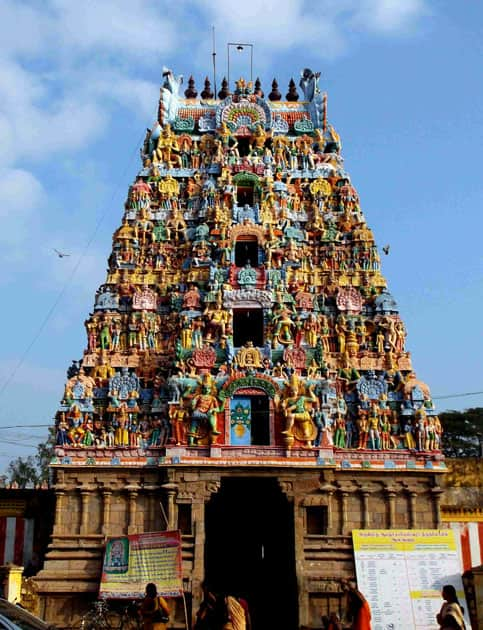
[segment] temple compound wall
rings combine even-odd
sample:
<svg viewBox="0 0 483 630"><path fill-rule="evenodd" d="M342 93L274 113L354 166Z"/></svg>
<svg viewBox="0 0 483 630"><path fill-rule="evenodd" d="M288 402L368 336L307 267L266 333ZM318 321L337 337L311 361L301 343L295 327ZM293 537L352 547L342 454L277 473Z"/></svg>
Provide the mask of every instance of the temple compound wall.
<svg viewBox="0 0 483 630"><path fill-rule="evenodd" d="M43 616L48 620L64 626L82 613L98 592L105 537L180 528L182 532L183 582L191 611L195 612L200 604L201 584L205 578L206 514L208 504L229 479L246 479L248 472L244 467L221 469L214 462L212 466L178 466L131 468L112 467L101 470L57 467L55 471L57 500L54 530L44 569L37 578ZM344 469L328 466L290 469L262 464L248 474L259 483L272 479L288 503L294 534L293 559L298 597L297 612L300 626L317 627L321 614L341 610L343 606L340 579L355 576L351 534L352 529L440 528L440 474L425 472L378 472ZM232 549L223 549L227 564L234 562L236 557ZM183 627L182 603L179 599L177 613L178 627ZM239 501L250 510L250 496L240 495ZM169 521L164 522L160 501ZM279 523L272 523L274 536Z"/></svg>

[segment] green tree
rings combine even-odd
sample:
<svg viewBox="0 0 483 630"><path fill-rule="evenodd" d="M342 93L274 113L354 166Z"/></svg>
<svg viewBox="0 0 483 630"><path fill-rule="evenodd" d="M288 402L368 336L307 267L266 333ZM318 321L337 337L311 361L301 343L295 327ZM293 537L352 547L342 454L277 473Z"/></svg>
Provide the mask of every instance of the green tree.
<svg viewBox="0 0 483 630"><path fill-rule="evenodd" d="M34 456L28 456L27 458L19 457L9 463L7 470L7 473L10 483L14 483L18 484L18 487L23 489L29 486L36 486L39 482L39 478L36 460Z"/></svg>
<svg viewBox="0 0 483 630"><path fill-rule="evenodd" d="M462 412L451 410L444 412L439 415L443 429L442 444L442 448L445 456L450 457L481 457L483 444L483 408L480 407L476 408L470 408Z"/></svg>
<svg viewBox="0 0 483 630"><path fill-rule="evenodd" d="M39 480L41 483L49 480L49 464L54 455L55 441L55 430L52 426L49 430L49 435L47 440L38 444L37 448L37 452L35 456L38 472Z"/></svg>
<svg viewBox="0 0 483 630"><path fill-rule="evenodd" d="M18 457L10 462L7 469L7 476L10 483L17 483L20 488L24 488L28 486L36 486L43 482L48 482L49 478L49 464L54 454L55 434L53 428L50 428L47 440L38 444L36 454L25 457Z"/></svg>

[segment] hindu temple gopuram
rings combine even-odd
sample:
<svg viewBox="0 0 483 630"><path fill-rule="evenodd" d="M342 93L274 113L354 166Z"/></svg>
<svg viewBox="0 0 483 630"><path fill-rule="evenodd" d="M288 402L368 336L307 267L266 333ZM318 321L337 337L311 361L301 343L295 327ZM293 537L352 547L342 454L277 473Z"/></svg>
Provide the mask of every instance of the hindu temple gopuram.
<svg viewBox="0 0 483 630"><path fill-rule="evenodd" d="M192 76L185 87L173 71L164 71L157 121L148 131L141 152L141 161L114 232L106 279L96 292L92 311L85 320L86 344L82 359L70 366L56 421L56 454L52 466L57 501L54 532L44 568L37 579L46 617L61 624L97 596L105 537L177 528L182 532L184 584L192 616L199 605L204 579L216 589L239 593L251 604L253 629L319 627L321 614L342 609L341 579L355 576L351 530L440 527L441 428L427 385L416 377L406 345L406 330L381 269L380 254L343 160L341 140L327 117L327 96L320 91L319 74L305 68L298 87L292 79L284 98L275 79L266 97L259 82L223 82L217 95L207 78L199 95ZM172 627L185 627L181 603Z"/></svg>

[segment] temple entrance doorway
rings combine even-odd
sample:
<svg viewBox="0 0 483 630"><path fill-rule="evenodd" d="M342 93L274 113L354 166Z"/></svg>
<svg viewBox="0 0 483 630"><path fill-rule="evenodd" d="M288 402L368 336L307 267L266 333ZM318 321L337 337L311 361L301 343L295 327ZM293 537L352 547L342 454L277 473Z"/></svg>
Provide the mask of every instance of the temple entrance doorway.
<svg viewBox="0 0 483 630"><path fill-rule="evenodd" d="M234 594L247 600L250 608L253 630L265 630L270 627L279 630L292 630L298 626L297 593L295 566L293 509L274 478L253 477L249 478L223 478L219 491L206 506L206 522L205 571L207 585L216 593Z"/></svg>
<svg viewBox="0 0 483 630"><path fill-rule="evenodd" d="M268 396L264 393L256 395L249 395L237 394L230 399L230 444L233 446L270 445L270 409Z"/></svg>

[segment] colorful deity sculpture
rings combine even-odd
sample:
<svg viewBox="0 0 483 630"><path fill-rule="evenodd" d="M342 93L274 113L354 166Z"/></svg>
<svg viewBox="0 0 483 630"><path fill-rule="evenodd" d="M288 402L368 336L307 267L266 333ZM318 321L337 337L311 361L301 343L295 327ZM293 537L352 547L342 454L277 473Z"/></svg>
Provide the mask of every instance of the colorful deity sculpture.
<svg viewBox="0 0 483 630"><path fill-rule="evenodd" d="M106 282L97 290L93 312L85 321L87 340L83 358L69 374L56 422L56 442L59 448L102 449L230 448L241 437L231 430L231 420L241 408L250 446L277 446L292 454L296 448L365 451L435 452L441 448L441 427L427 386L415 376L406 347L406 330L382 274L378 250L361 208L359 196L343 166L341 138L327 120L326 99L319 90L319 73L304 69L301 84L306 100L295 101L293 85L287 101L266 97L242 78L232 95L226 85L221 98L198 98L192 89L184 100L179 93L181 78L166 70L157 119L143 144L140 169L129 191L119 228L115 229Z"/></svg>

